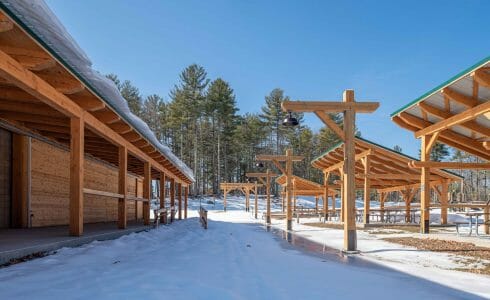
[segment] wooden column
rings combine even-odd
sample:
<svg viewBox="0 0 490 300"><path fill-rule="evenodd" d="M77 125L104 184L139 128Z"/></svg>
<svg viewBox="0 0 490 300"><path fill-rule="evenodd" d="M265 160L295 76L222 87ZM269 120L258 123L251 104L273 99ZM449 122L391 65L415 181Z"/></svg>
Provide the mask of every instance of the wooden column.
<svg viewBox="0 0 490 300"><path fill-rule="evenodd" d="M421 211L420 230L421 233L425 234L429 233L430 219L429 211L430 197L430 168L424 166L421 170L421 202L420 207ZM429 145L431 136L421 136L421 161L426 162L430 160L430 154L431 150Z"/></svg>
<svg viewBox="0 0 490 300"><path fill-rule="evenodd" d="M170 208L172 213L171 216L171 220L169 221L173 222L173 211L175 211L175 179L171 178L170 181Z"/></svg>
<svg viewBox="0 0 490 300"><path fill-rule="evenodd" d="M12 186L12 228L27 228L29 225L29 213L28 200L30 196L30 138L24 135L13 133L12 138Z"/></svg>
<svg viewBox="0 0 490 300"><path fill-rule="evenodd" d="M271 206L270 187L270 171L271 170L267 169L266 174L267 174L266 181L266 190L267 204L266 211L266 223L269 224L271 223Z"/></svg>
<svg viewBox="0 0 490 300"><path fill-rule="evenodd" d="M282 202L281 206L283 214L285 211L285 205L286 193L284 190L281 194Z"/></svg>
<svg viewBox="0 0 490 300"><path fill-rule="evenodd" d="M447 224L448 208L448 195L449 181L444 181L441 186L440 205L441 203L441 224Z"/></svg>
<svg viewBox="0 0 490 300"><path fill-rule="evenodd" d="M143 202L143 213L144 225L149 225L150 223L150 212L151 190L151 166L149 162L144 162L144 172L143 193L143 198L147 200L148 201Z"/></svg>
<svg viewBox="0 0 490 300"><path fill-rule="evenodd" d="M83 186L84 182L84 122L82 118L71 117L70 122L70 131L71 135L70 142L70 208L69 231L71 236L80 236L83 234L84 204Z"/></svg>
<svg viewBox="0 0 490 300"><path fill-rule="evenodd" d="M160 202L160 208L165 208L166 196L166 174L163 172L161 172L160 175L160 196L159 194ZM162 223L165 222L165 216L161 216L160 218L160 222Z"/></svg>
<svg viewBox="0 0 490 300"><path fill-rule="evenodd" d="M188 191L189 187L187 186L185 186L184 191L184 219L187 219L188 203Z"/></svg>
<svg viewBox="0 0 490 300"><path fill-rule="evenodd" d="M255 219L259 218L258 217L258 195L257 182L255 182L254 190L255 194L254 211Z"/></svg>
<svg viewBox="0 0 490 300"><path fill-rule="evenodd" d="M179 183L177 185L178 206L178 219L181 220L182 218L182 185L183 184Z"/></svg>
<svg viewBox="0 0 490 300"><path fill-rule="evenodd" d="M224 205L223 203L224 207L224 211L226 211L227 207L226 209L227 203L227 190L228 189L224 188Z"/></svg>
<svg viewBox="0 0 490 300"><path fill-rule="evenodd" d="M387 198L388 193L381 192L383 193L381 193L380 202L380 214L381 218L380 218L383 223L384 220L384 209L385 205L384 207L386 196Z"/></svg>
<svg viewBox="0 0 490 300"><path fill-rule="evenodd" d="M490 207L487 205L484 209L484 230L485 234L490 234L490 224L489 226L490 218Z"/></svg>
<svg viewBox="0 0 490 300"><path fill-rule="evenodd" d="M118 199L118 229L125 229L127 226L127 148L123 146L119 146L119 156L118 193L124 196Z"/></svg>
<svg viewBox="0 0 490 300"><path fill-rule="evenodd" d="M329 176L329 172L324 172L324 185L325 189L323 197L323 207L324 221L326 222L328 218L328 204L329 188L329 184L328 180ZM334 199L333 200L334 202Z"/></svg>
<svg viewBox="0 0 490 300"><path fill-rule="evenodd" d="M345 205L344 204L345 200L345 196L344 192L345 188L344 189L343 183L341 183L340 190L340 199L341 197L340 206L340 222L344 222L345 215L344 214L344 209ZM343 178L343 175L342 176Z"/></svg>
<svg viewBox="0 0 490 300"><path fill-rule="evenodd" d="M315 209L317 213L318 211L318 206L319 196L315 196Z"/></svg>
<svg viewBox="0 0 490 300"><path fill-rule="evenodd" d="M292 154L292 149L287 149L286 152L287 159L286 162L286 187L287 211L286 226L287 230L292 230L292 211L293 213L292 206L292 173L292 162L291 157L293 153Z"/></svg>
<svg viewBox="0 0 490 300"><path fill-rule="evenodd" d="M410 221L411 200L411 192L409 188L408 187L405 191L401 191L405 205L405 221L406 223L410 223L411 219Z"/></svg>
<svg viewBox="0 0 490 300"><path fill-rule="evenodd" d="M139 197L139 195L140 191L138 186L139 181L138 178L135 178L135 197ZM135 211L135 221L138 221L138 201L134 201Z"/></svg>
<svg viewBox="0 0 490 300"><path fill-rule="evenodd" d="M248 213L249 209L249 204L250 192L248 188L245 188L246 201L245 205L245 209Z"/></svg>
<svg viewBox="0 0 490 300"><path fill-rule="evenodd" d="M364 211L363 216L364 224L369 224L370 214L370 180L369 176L370 168L370 164L371 164L369 155L368 157L367 155L363 160L364 168L364 176L365 174L364 181Z"/></svg>
<svg viewBox="0 0 490 300"><path fill-rule="evenodd" d="M357 237L355 219L356 214L355 199L355 145L354 141L355 131L355 112L353 109L344 110L344 135L345 139L344 146L344 175L343 182L345 198L344 205L345 216L344 225L344 251L357 251ZM343 102L354 102L354 90L345 90L343 96Z"/></svg>

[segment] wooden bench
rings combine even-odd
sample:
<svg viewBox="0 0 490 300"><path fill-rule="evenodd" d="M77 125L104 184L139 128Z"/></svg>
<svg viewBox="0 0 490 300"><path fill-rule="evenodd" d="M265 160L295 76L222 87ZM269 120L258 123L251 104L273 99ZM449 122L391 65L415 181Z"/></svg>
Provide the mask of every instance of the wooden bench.
<svg viewBox="0 0 490 300"><path fill-rule="evenodd" d="M301 209L293 212L293 218L297 218L297 223L299 223L300 217L306 218L313 217L319 217L319 221L321 222L321 219L323 215L323 213L318 211L314 209Z"/></svg>
<svg viewBox="0 0 490 300"><path fill-rule="evenodd" d="M177 212L177 209L176 211L175 206L172 206L169 212L169 216L168 220L169 218L170 222L171 223L175 220L175 216Z"/></svg>
<svg viewBox="0 0 490 300"><path fill-rule="evenodd" d="M199 216L200 222L204 229L207 229L208 225L208 221L207 216L208 211L202 207L200 207L199 212Z"/></svg>
<svg viewBox="0 0 490 300"><path fill-rule="evenodd" d="M469 227L469 222L467 221L456 221L452 223L455 225L458 236L459 234L460 236L459 227L463 225L468 225ZM471 233L471 228L470 231Z"/></svg>
<svg viewBox="0 0 490 300"><path fill-rule="evenodd" d="M158 227L160 223L160 219L163 223L163 224L167 224L167 209L165 208L154 209L154 226L157 227Z"/></svg>

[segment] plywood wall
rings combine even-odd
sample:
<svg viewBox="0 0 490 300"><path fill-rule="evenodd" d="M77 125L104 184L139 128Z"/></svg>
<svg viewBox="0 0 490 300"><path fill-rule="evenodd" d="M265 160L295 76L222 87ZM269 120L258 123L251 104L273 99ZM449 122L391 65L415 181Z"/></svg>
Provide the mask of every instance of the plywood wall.
<svg viewBox="0 0 490 300"><path fill-rule="evenodd" d="M31 170L31 203L32 227L58 225L68 225L69 211L69 151L32 139ZM85 167L84 187L91 189L118 193L118 186L117 182L118 174L118 169L94 159L85 158ZM117 220L117 199L85 194L84 205L84 223L113 221ZM128 191L129 195L135 195L136 176L128 175ZM131 200L128 204L128 220L133 220L135 216L135 204Z"/></svg>

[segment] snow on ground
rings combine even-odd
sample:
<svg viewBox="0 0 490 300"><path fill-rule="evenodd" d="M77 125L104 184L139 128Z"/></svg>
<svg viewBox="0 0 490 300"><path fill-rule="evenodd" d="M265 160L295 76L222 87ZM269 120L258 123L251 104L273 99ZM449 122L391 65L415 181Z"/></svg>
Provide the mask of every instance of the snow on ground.
<svg viewBox="0 0 490 300"><path fill-rule="evenodd" d="M365 262L357 257L346 263L345 258L309 254L295 249L259 224L262 220L253 219L251 213L244 212L244 199L238 198L229 198L227 213L221 212L220 203L206 205L209 209L214 206L217 210L209 210L210 223L207 231L200 227L195 210L188 213L192 218L146 232L128 235L112 241L95 242L76 248L65 248L50 256L0 269L0 294L2 299L61 299L163 299L318 299L322 298L341 299L375 298L380 299L480 299L477 295L490 297L490 278L482 276L452 271L443 274L442 270L413 264L413 260L425 257L425 253L419 253L419 258L410 250L392 250L387 245L377 241L369 244L369 239L360 236L359 247L366 252L362 257L372 261L381 262L391 268ZM328 230L295 224L295 233L312 239L333 244L340 239L341 230ZM395 261L399 256L407 257L405 262ZM274 226L282 226L285 221L275 221ZM395 262L384 260L388 253ZM195 200L191 206L195 208L200 204Z"/></svg>

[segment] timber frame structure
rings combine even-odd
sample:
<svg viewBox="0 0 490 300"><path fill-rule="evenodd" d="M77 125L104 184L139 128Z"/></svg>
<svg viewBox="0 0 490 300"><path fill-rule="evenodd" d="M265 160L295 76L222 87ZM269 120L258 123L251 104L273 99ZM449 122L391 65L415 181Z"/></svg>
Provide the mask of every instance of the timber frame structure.
<svg viewBox="0 0 490 300"><path fill-rule="evenodd" d="M335 201L335 197L338 193L333 189L326 189L324 185L293 175L292 180L293 208L295 211L296 207L296 200L297 196L315 196L315 210L318 211L319 209L319 199L322 198L323 204L322 210L326 221L328 217L329 213L328 202L328 198L331 196L333 204ZM286 176L282 175L276 179L276 183L280 185L284 191L285 190L286 184Z"/></svg>
<svg viewBox="0 0 490 300"><path fill-rule="evenodd" d="M127 201L143 201L144 224L148 225L150 221L150 199L152 179L158 179L163 183L171 181L171 191L176 189L181 207L182 189L187 198L189 185L195 180L183 171L174 158L169 159L168 154L159 150L159 146L152 142L126 117L106 99L102 97L98 90L73 68L61 54L57 52L6 6L0 2L0 120L1 126L23 137L30 137L57 144L69 149L70 157L69 231L72 236L79 236L83 234L84 213L84 194L90 194L112 198L118 201L118 228L126 228ZM119 168L119 188L117 193L94 190L84 188L84 163L86 154ZM127 172L144 177L143 197L130 197L127 193ZM161 188L161 193L165 196L165 189ZM163 197L160 205L164 205Z"/></svg>
<svg viewBox="0 0 490 300"><path fill-rule="evenodd" d="M286 190L286 230L292 230L292 220L293 216L292 199L292 186L293 166L293 162L303 161L304 157L300 156L294 156L292 149L287 149L285 155L256 155L256 161L272 162L279 171L285 176L286 180L285 186Z"/></svg>
<svg viewBox="0 0 490 300"><path fill-rule="evenodd" d="M224 182L220 184L220 188L223 192L223 199L224 211L228 210L227 209L227 194L234 190L242 192L246 198L245 207L245 211L249 212L250 208L250 193L253 193L255 196L255 216L257 219L258 195L258 188L262 186L262 184L258 184L257 182L253 183L234 183Z"/></svg>
<svg viewBox="0 0 490 300"><path fill-rule="evenodd" d="M344 90L342 101L284 101L282 104L282 110L290 112L313 112L334 132L335 132L344 143L344 161L342 178L343 186L342 192L344 201L344 212L345 216L344 229L344 252L349 253L358 253L357 246L357 235L355 221L355 153L354 147L355 123L356 113L373 113L379 106L379 102L355 102L354 90ZM344 119L343 129L338 126L330 117L327 113L343 113Z"/></svg>
<svg viewBox="0 0 490 300"><path fill-rule="evenodd" d="M446 81L390 115L394 123L403 128L414 132L415 137L421 139L421 161L410 162L410 167L421 170L421 178L422 188L421 201L423 222L421 222L421 233L429 233L430 195L429 183L431 170L444 168L449 169L490 169L490 109L490 56ZM487 162L479 163L435 162L430 161L430 154L433 147L438 141L481 158ZM485 206L485 221L488 225L489 217L489 202ZM487 224L484 230L489 234L489 229Z"/></svg>
<svg viewBox="0 0 490 300"><path fill-rule="evenodd" d="M246 177L251 178L255 178L261 182L265 187L266 191L266 224L270 224L271 222L271 179L278 176L278 174L272 173L268 168L265 173L246 173ZM257 201L257 197L256 195L255 210L255 218L257 218L258 205Z"/></svg>
<svg viewBox="0 0 490 300"><path fill-rule="evenodd" d="M363 220L363 224L368 224L370 219L370 201L372 192L375 191L379 194L381 209L384 209L384 201L388 193L395 192L401 192L405 205L407 222L410 217L411 205L420 188L420 181L421 171L419 170L410 168L408 164L415 159L411 157L362 138L356 136L355 141L355 172L356 188L363 190L364 199ZM344 157L344 146L342 141L312 161L312 166L323 171L325 178L325 182L329 182L330 176L335 175L341 176L343 171ZM450 183L462 181L462 177L447 171L441 170L432 170L430 177L430 186L439 196L441 211L441 224L447 224L448 197L448 188ZM332 189L337 189L341 187L337 184L331 184L326 187Z"/></svg>

